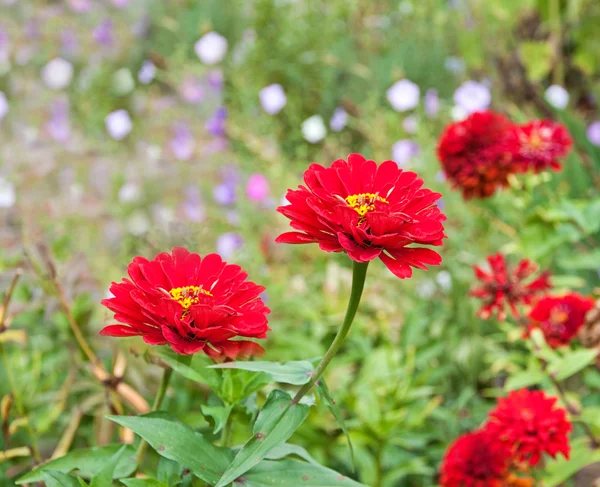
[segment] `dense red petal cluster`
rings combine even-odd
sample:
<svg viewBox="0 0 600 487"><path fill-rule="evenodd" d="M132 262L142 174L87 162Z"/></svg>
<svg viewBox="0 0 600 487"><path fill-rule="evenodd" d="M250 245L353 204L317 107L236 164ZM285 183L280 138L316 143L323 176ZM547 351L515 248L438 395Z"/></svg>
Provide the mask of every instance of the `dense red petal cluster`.
<svg viewBox="0 0 600 487"><path fill-rule="evenodd" d="M500 114L490 111L474 113L464 120L449 125L442 134L438 147L438 155L446 175L455 187L460 188L465 198L485 198L490 196L503 186L508 186L508 176L530 170L537 172L548 169L560 169L559 158L567 154L572 144L572 139L563 125L547 120L537 120L521 125L515 124Z"/></svg>
<svg viewBox="0 0 600 487"><path fill-rule="evenodd" d="M544 452L554 458L560 453L568 459L570 450L568 435L571 430L571 425L567 418L567 414L564 409L556 406L557 398L547 396L543 391L530 391L525 388L517 391L513 391L505 398L499 399L496 407L490 414L486 429L500 442L509 447L516 462L525 462L532 466L537 466Z"/></svg>
<svg viewBox="0 0 600 487"><path fill-rule="evenodd" d="M121 283L112 283L110 290L114 297L103 300L102 304L115 313L115 319L122 324L109 325L101 331L102 335L122 337L142 336L145 342L154 345L169 344L176 353L191 354L201 351L216 359L235 358L241 355L253 355L263 350L261 346L251 341L233 340L238 337L253 338L265 338L268 330L267 315L270 311L259 297L265 288L247 280L247 275L239 265L226 264L218 254L209 254L204 257L177 246L169 253L161 253L152 261L137 256L128 267L129 279L125 278Z"/></svg>
<svg viewBox="0 0 600 487"><path fill-rule="evenodd" d="M286 197L290 204L279 207L278 211L291 220L291 227L298 231L283 233L277 238L277 242L294 244L317 243L321 249L330 252L346 252L354 261L365 262L378 258L400 279L412 276L412 267L427 269L426 265L439 265L442 257L431 249L408 246L414 244L440 246L445 237L443 223L445 217L435 203L442 195L422 187L423 181L414 173L401 170L394 161L386 161L378 165L358 154L351 154L347 160L337 160L328 168L313 163L304 174L305 186L301 186L296 190L288 190Z"/></svg>
<svg viewBox="0 0 600 487"><path fill-rule="evenodd" d="M521 162L524 170L531 170L537 173L541 171L550 169L555 170L561 170L561 165L558 159L567 155L573 143L572 138L564 126L555 122L547 120L536 120L526 124L513 126L511 135L512 139L516 145L515 150L515 158Z"/></svg>
<svg viewBox="0 0 600 487"><path fill-rule="evenodd" d="M510 451L505 444L497 441L495 437L486 430L482 429L459 437L448 449L444 457L441 468L440 487L505 487L505 480L509 475L508 470L510 463Z"/></svg>
<svg viewBox="0 0 600 487"><path fill-rule="evenodd" d="M539 328L543 333L548 344L554 348L568 344L577 334L584 324L587 313L594 307L594 300L589 297L585 297L577 293L571 293L561 296L547 296L539 300L530 312L529 317L531 321L529 329Z"/></svg>
<svg viewBox="0 0 600 487"><path fill-rule="evenodd" d="M519 317L518 305L530 305L544 292L552 287L550 281L550 276L548 272L542 272L532 280L528 279L537 271L537 266L528 259L521 260L514 269L508 266L505 256L501 252L487 257L490 269L486 271L479 266L474 266L475 277L481 282L471 290L470 295L481 299L484 303L478 312L479 316L487 320L494 312L499 320L505 320L507 306L515 317Z"/></svg>

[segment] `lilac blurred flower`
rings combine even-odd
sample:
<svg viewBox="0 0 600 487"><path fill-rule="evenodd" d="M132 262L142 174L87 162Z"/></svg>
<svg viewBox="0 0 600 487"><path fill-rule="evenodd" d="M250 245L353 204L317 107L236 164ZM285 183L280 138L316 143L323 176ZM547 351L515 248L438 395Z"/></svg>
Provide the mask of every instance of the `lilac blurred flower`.
<svg viewBox="0 0 600 487"><path fill-rule="evenodd" d="M207 84L208 82L209 87L215 90L221 90L223 87L224 81L222 72L219 70L211 70L206 76Z"/></svg>
<svg viewBox="0 0 600 487"><path fill-rule="evenodd" d="M204 220L206 212L202 200L200 192L197 188L190 186L185 189L186 199L182 206L183 212L187 219L194 222L200 222Z"/></svg>
<svg viewBox="0 0 600 487"><path fill-rule="evenodd" d="M8 35L4 29L0 28L0 60L7 58L10 53L11 47L11 43L10 39Z"/></svg>
<svg viewBox="0 0 600 487"><path fill-rule="evenodd" d="M151 83L155 76L156 72L156 68L153 62L149 60L145 60L138 72L138 80L143 84L147 84Z"/></svg>
<svg viewBox="0 0 600 487"><path fill-rule="evenodd" d="M61 33L60 37L61 41L61 49L63 53L67 56L73 56L78 52L79 48L79 41L76 33L74 29L69 28L65 28Z"/></svg>
<svg viewBox="0 0 600 487"><path fill-rule="evenodd" d="M195 104L199 103L203 100L205 95L201 80L195 77L191 76L184 77L184 79L180 87L179 91L182 98L186 103Z"/></svg>
<svg viewBox="0 0 600 487"><path fill-rule="evenodd" d="M130 2L130 0L111 0L112 5L117 8L125 8Z"/></svg>
<svg viewBox="0 0 600 487"><path fill-rule="evenodd" d="M10 182L0 177L0 208L9 208L15 205L16 199L16 193L14 185Z"/></svg>
<svg viewBox="0 0 600 487"><path fill-rule="evenodd" d="M387 99L395 110L401 112L413 109L419 104L420 90L416 84L407 79L404 79L397 82L387 90Z"/></svg>
<svg viewBox="0 0 600 487"><path fill-rule="evenodd" d="M414 115L410 115L406 117L405 117L402 123L403 128L406 132L410 134L414 134L417 132L418 128L418 120L416 116Z"/></svg>
<svg viewBox="0 0 600 487"><path fill-rule="evenodd" d="M105 118L105 123L107 131L112 138L116 140L121 140L127 136L131 131L133 127L132 121L128 112L122 108L108 114Z"/></svg>
<svg viewBox="0 0 600 487"><path fill-rule="evenodd" d="M329 123L330 127L333 131L338 132L344 129L347 123L348 118L348 114L343 107L337 107L334 111Z"/></svg>
<svg viewBox="0 0 600 487"><path fill-rule="evenodd" d="M223 60L227 52L228 44L226 38L215 32L209 32L197 41L194 47L194 49L197 55L204 64L211 65L217 64Z"/></svg>
<svg viewBox="0 0 600 487"><path fill-rule="evenodd" d="M84 13L88 11L91 7L92 5L91 0L68 0L69 5L72 10L78 13Z"/></svg>
<svg viewBox="0 0 600 487"><path fill-rule="evenodd" d="M140 186L138 184L131 182L126 182L120 189L118 195L119 202L126 203L134 202L139 200L142 194Z"/></svg>
<svg viewBox="0 0 600 487"><path fill-rule="evenodd" d="M244 243L243 238L237 233L233 232L229 232L221 235L217 238L216 245L217 252L222 258L226 260L230 258L240 249L241 249Z"/></svg>
<svg viewBox="0 0 600 487"><path fill-rule="evenodd" d="M270 84L260 90L259 95L260 102L262 107L265 112L271 115L274 115L278 113L283 109L287 102L287 98L283 88L280 84Z"/></svg>
<svg viewBox="0 0 600 487"><path fill-rule="evenodd" d="M213 114L205 123L205 127L209 134L220 137L225 135L225 124L227 117L227 111L225 107L219 107Z"/></svg>
<svg viewBox="0 0 600 487"><path fill-rule="evenodd" d="M61 58L55 58L47 63L42 70L41 76L47 87L55 90L59 90L68 87L71 82L73 75L73 67L71 63Z"/></svg>
<svg viewBox="0 0 600 487"><path fill-rule="evenodd" d="M9 106L8 101L5 95L1 90L0 92L0 121L6 116L9 111Z"/></svg>
<svg viewBox="0 0 600 487"><path fill-rule="evenodd" d="M304 139L310 143L314 144L324 139L327 133L327 129L324 122L322 117L319 115L313 115L307 119L302 122L301 128Z"/></svg>
<svg viewBox="0 0 600 487"><path fill-rule="evenodd" d="M104 47L109 47L113 44L114 40L113 27L113 23L111 19L104 19L93 31L93 36L96 42L100 45Z"/></svg>
<svg viewBox="0 0 600 487"><path fill-rule="evenodd" d="M593 144L600 147L600 119L591 123L587 128L586 132L588 140Z"/></svg>
<svg viewBox="0 0 600 487"><path fill-rule="evenodd" d="M563 110L568 106L569 100L569 94L565 88L559 85L554 84L550 86L546 89L544 97L547 102L553 107L559 110Z"/></svg>
<svg viewBox="0 0 600 487"><path fill-rule="evenodd" d="M173 128L173 136L170 142L170 147L175 157L179 160L189 160L193 157L195 149L195 141L191 132L187 125L182 122L177 122Z"/></svg>
<svg viewBox="0 0 600 487"><path fill-rule="evenodd" d="M232 226L236 226L236 227L240 225L240 218L239 213L234 210L231 210L226 212L226 219L228 223Z"/></svg>
<svg viewBox="0 0 600 487"><path fill-rule="evenodd" d="M465 71L466 67L466 64L464 60L460 58L451 56L451 57L446 58L444 65L446 70L454 74L459 74Z"/></svg>
<svg viewBox="0 0 600 487"><path fill-rule="evenodd" d="M236 190L235 185L226 183L222 183L214 187L213 192L214 201L223 206L227 206L235 204L236 199Z"/></svg>
<svg viewBox="0 0 600 487"><path fill-rule="evenodd" d="M59 99L53 103L50 109L50 118L46 124L46 128L51 137L56 141L63 143L67 141L71 134L71 128L69 112L69 103L67 99Z"/></svg>
<svg viewBox="0 0 600 487"><path fill-rule="evenodd" d="M35 18L30 18L25 22L23 26L23 30L25 35L28 39L35 40L40 37L40 22Z"/></svg>
<svg viewBox="0 0 600 487"><path fill-rule="evenodd" d="M488 108L491 102L491 94L489 89L485 84L470 80L458 87L454 94L453 99L456 105L464 109L469 114L478 111L484 110Z"/></svg>
<svg viewBox="0 0 600 487"><path fill-rule="evenodd" d="M420 148L417 143L409 139L404 139L396 142L392 147L392 159L400 166L404 165L420 152Z"/></svg>
<svg viewBox="0 0 600 487"><path fill-rule="evenodd" d="M131 28L131 31L134 36L138 38L146 38L148 34L150 25L150 18L148 14L144 14L139 17L133 24Z"/></svg>
<svg viewBox="0 0 600 487"><path fill-rule="evenodd" d="M426 93L424 99L424 104L425 112L428 117L435 117L439 111L440 105L438 93L437 89L429 89Z"/></svg>
<svg viewBox="0 0 600 487"><path fill-rule="evenodd" d="M436 173L435 180L438 182L443 183L445 182L447 178L445 172L442 170L441 170Z"/></svg>
<svg viewBox="0 0 600 487"><path fill-rule="evenodd" d="M257 202L261 202L265 200L269 195L269 183L265 176L259 173L255 173L250 176L246 186L246 191L248 198L252 201Z"/></svg>

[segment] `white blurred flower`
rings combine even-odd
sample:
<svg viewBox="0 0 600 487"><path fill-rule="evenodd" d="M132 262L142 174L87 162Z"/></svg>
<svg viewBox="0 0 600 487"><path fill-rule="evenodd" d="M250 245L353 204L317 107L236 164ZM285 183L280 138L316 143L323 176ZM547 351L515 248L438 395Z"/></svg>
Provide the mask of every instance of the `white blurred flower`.
<svg viewBox="0 0 600 487"><path fill-rule="evenodd" d="M228 45L226 38L215 32L209 32L197 41L194 47L195 52L199 58L204 64L211 65L217 64L222 61L226 54L227 53Z"/></svg>
<svg viewBox="0 0 600 487"><path fill-rule="evenodd" d="M307 119L303 122L301 128L303 136L310 143L314 144L324 139L327 133L327 129L324 122L322 117L319 115L313 115Z"/></svg>
<svg viewBox="0 0 600 487"><path fill-rule="evenodd" d="M67 87L71 82L73 75L73 67L70 62L61 58L55 58L47 63L44 67L41 74L43 80L46 85L47 86L52 89L59 90Z"/></svg>
<svg viewBox="0 0 600 487"><path fill-rule="evenodd" d="M16 193L14 185L8 181L0 177L0 208L9 208L15 205L16 199Z"/></svg>
<svg viewBox="0 0 600 487"><path fill-rule="evenodd" d="M397 82L387 90L387 99L395 110L401 112L413 109L419 104L420 90L416 84L406 79L404 79Z"/></svg>
<svg viewBox="0 0 600 487"><path fill-rule="evenodd" d="M586 132L588 140L593 144L600 147L600 120L591 123L587 128Z"/></svg>
<svg viewBox="0 0 600 487"><path fill-rule="evenodd" d="M555 108L560 110L564 109L568 106L569 100L569 94L566 89L559 85L552 85L547 88L544 96L546 101Z"/></svg>
<svg viewBox="0 0 600 487"><path fill-rule="evenodd" d="M418 118L414 115L410 115L405 118L404 119L402 123L403 128L406 132L410 134L414 134L417 132L418 128Z"/></svg>
<svg viewBox="0 0 600 487"><path fill-rule="evenodd" d="M460 106L453 106L450 112L452 120L456 122L464 120L469 114L469 112L464 108Z"/></svg>
<svg viewBox="0 0 600 487"><path fill-rule="evenodd" d="M259 95L260 102L263 109L266 113L273 115L281 111L287 103L287 98L283 88L280 84L270 84L260 90Z"/></svg>
<svg viewBox="0 0 600 487"><path fill-rule="evenodd" d="M443 270L437 273L436 280L439 285L444 291L449 291L452 286L452 279L451 274L447 271Z"/></svg>
<svg viewBox="0 0 600 487"><path fill-rule="evenodd" d="M456 105L464 109L467 114L487 109L491 102L491 94L489 89L485 84L470 80L458 87L454 94L453 99Z"/></svg>
<svg viewBox="0 0 600 487"><path fill-rule="evenodd" d="M348 118L348 114L343 107L337 107L334 112L330 120L330 126L332 130L338 132L344 129L347 123Z"/></svg>
<svg viewBox="0 0 600 487"><path fill-rule="evenodd" d="M151 83L155 76L156 72L156 67L152 61L147 60L143 62L143 63L138 73L138 80L143 84L147 84Z"/></svg>
<svg viewBox="0 0 600 487"><path fill-rule="evenodd" d="M399 166L403 166L406 164L415 156L420 152L420 148L418 144L411 140L407 139L403 139L396 142L392 147L392 158Z"/></svg>
<svg viewBox="0 0 600 487"><path fill-rule="evenodd" d="M8 101L4 93L0 91L0 120L1 120L6 116L9 111L9 108Z"/></svg>
<svg viewBox="0 0 600 487"><path fill-rule="evenodd" d="M148 231L150 227L151 222L147 216L142 210L136 212L130 216L127 222L127 230L132 234L138 236L142 235Z"/></svg>
<svg viewBox="0 0 600 487"><path fill-rule="evenodd" d="M120 188L118 196L120 202L131 202L135 201L139 199L141 195L141 189L137 184L129 182L131 183L126 183Z"/></svg>
<svg viewBox="0 0 600 487"><path fill-rule="evenodd" d="M127 136L131 131L133 127L132 121L128 112L124 109L120 109L110 113L110 114L105 117L105 123L107 131L112 138L116 140L121 140Z"/></svg>
<svg viewBox="0 0 600 487"><path fill-rule="evenodd" d="M425 279L416 287L416 291L419 297L423 299L429 299L435 294L436 288L434 281L430 279Z"/></svg>

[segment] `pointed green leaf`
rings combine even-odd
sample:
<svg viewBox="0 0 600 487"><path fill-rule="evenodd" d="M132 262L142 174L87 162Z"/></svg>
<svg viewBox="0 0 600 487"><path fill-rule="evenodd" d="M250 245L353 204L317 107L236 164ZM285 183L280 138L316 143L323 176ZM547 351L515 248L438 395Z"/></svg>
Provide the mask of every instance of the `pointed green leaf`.
<svg viewBox="0 0 600 487"><path fill-rule="evenodd" d="M52 470L67 473L74 470L79 471L79 475L85 477L91 477L99 472L121 447L123 445L111 445L107 446L75 450L62 457L52 460L19 478L15 483L20 484L37 482L42 480L42 472ZM126 448L125 454L121 458L115 469L114 478L126 477L135 471L136 466L135 461L135 448L129 444Z"/></svg>
<svg viewBox="0 0 600 487"><path fill-rule="evenodd" d="M292 399L285 391L275 390L270 393L254 425L254 436L243 446L218 482L217 487L224 487L234 481L260 462L272 449L286 441L306 419L310 408L303 404L292 404Z"/></svg>
<svg viewBox="0 0 600 487"><path fill-rule="evenodd" d="M215 434L222 430L226 423L233 408L233 405L223 406L225 405L201 405L200 407L203 415L206 416L212 417L215 423L213 433Z"/></svg>
<svg viewBox="0 0 600 487"><path fill-rule="evenodd" d="M78 477L77 479L80 487L89 487L89 486L82 478Z"/></svg>
<svg viewBox="0 0 600 487"><path fill-rule="evenodd" d="M108 416L109 419L133 431L144 439L160 455L176 462L188 469L195 475L210 484L215 484L227 468L233 457L231 450L214 446L201 434L192 430L187 426L163 413L159 414L152 413L142 416Z"/></svg>
<svg viewBox="0 0 600 487"><path fill-rule="evenodd" d="M76 478L62 472L53 470L48 470L43 472L42 473L42 478L47 487L79 487L80 484Z"/></svg>
<svg viewBox="0 0 600 487"><path fill-rule="evenodd" d="M567 352L565 356L549 364L549 373L553 375L557 380L562 381L574 375L588 366L595 362L598 352L596 349L584 349L580 350L572 351Z"/></svg>
<svg viewBox="0 0 600 487"><path fill-rule="evenodd" d="M272 449L265 457L265 459L270 460L279 460L284 458L288 456L295 455L314 465L319 465L317 461L309 454L307 450L302 447L301 446L287 443L284 443Z"/></svg>
<svg viewBox="0 0 600 487"><path fill-rule="evenodd" d="M594 451L590 450L589 443L587 438L578 438L572 442L571 447L570 458L566 459L561 456L554 460L549 460L545 470L545 475L543 479L543 485L546 487L555 487L562 484L587 465L600 461L600 450Z"/></svg>
<svg viewBox="0 0 600 487"><path fill-rule="evenodd" d="M220 381L219 374L206 366L213 362L203 354L185 355L178 354L166 347L157 347L156 353L159 357L172 367L175 372L195 382L206 384L213 389L217 389L220 385Z"/></svg>
<svg viewBox="0 0 600 487"><path fill-rule="evenodd" d="M312 363L305 361L292 361L284 363L261 361L254 361L250 362L229 362L210 366L209 368L219 368L223 369L230 368L239 369L256 372L263 372L271 376L276 382L285 383L293 385L302 385L308 382L314 370Z"/></svg>
<svg viewBox="0 0 600 487"><path fill-rule="evenodd" d="M132 478L128 479L122 479L119 481L128 487L168 487L168 485L159 481L155 479L147 478Z"/></svg>
<svg viewBox="0 0 600 487"><path fill-rule="evenodd" d="M264 461L245 474L237 481L232 484L236 487L358 487L368 487L342 475L335 471L319 465L315 465L295 460L285 460L283 461Z"/></svg>
<svg viewBox="0 0 600 487"><path fill-rule="evenodd" d="M112 487L112 482L115 469L120 459L124 454L126 450L127 445L123 445L106 464L100 471L100 472L93 477L90 483L90 487Z"/></svg>

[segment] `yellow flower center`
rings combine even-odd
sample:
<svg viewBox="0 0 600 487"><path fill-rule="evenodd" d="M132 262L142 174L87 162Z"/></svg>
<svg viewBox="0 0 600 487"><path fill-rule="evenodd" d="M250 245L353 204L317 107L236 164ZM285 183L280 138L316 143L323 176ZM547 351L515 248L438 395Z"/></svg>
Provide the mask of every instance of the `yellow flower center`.
<svg viewBox="0 0 600 487"><path fill-rule="evenodd" d="M362 193L360 194L350 195L345 198L348 205L352 208L363 218L369 211L375 210L375 202L381 202L386 204L390 204L386 199L382 197L377 194L369 193Z"/></svg>
<svg viewBox="0 0 600 487"><path fill-rule="evenodd" d="M203 289L203 288L196 286L185 286L185 287L172 288L169 292L173 299L179 303L185 309L187 309L194 304L197 304L199 301L199 296L202 294L209 296L213 296L210 292Z"/></svg>

